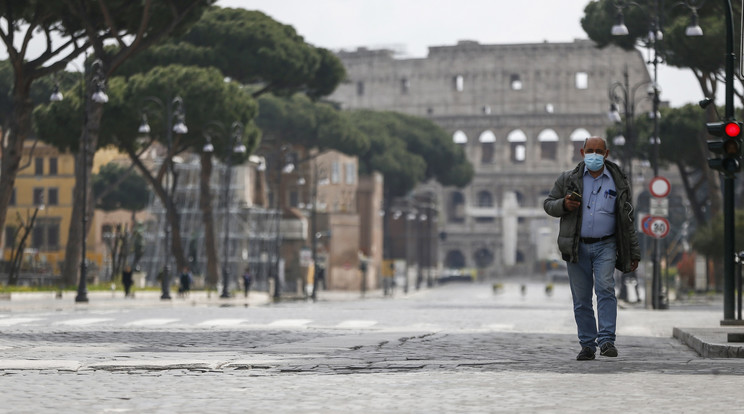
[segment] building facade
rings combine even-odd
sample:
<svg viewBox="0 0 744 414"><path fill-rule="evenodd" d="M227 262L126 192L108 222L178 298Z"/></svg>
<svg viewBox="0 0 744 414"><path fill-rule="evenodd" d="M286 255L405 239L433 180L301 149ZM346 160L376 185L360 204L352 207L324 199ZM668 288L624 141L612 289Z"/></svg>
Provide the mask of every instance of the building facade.
<svg viewBox="0 0 744 414"><path fill-rule="evenodd" d="M626 70L632 84L650 83L649 74L641 53L613 47L599 49L589 40L576 40L570 43L483 45L473 41L462 41L453 46L430 47L427 58L396 59L390 51L359 49L352 52L337 52L347 71L347 81L330 97L347 109L390 110L428 118L450 133L455 144L461 145L476 170L472 182L464 188L422 186L419 191L434 189L438 211L437 225L440 237L437 255L441 269L476 269L480 278L533 273L544 262L556 256L557 222L544 213L542 203L559 173L572 168L580 159L579 149L588 136L604 136L610 124L607 114L610 103L607 91L614 82L622 81Z"/></svg>

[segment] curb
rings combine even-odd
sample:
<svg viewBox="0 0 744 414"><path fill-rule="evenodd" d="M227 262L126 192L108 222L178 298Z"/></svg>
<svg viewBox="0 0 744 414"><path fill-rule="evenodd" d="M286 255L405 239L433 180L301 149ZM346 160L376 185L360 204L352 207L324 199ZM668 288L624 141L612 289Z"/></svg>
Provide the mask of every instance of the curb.
<svg viewBox="0 0 744 414"><path fill-rule="evenodd" d="M727 338L728 333L740 333L744 332L744 328L679 328L675 327L673 330L673 336L681 342L694 350L704 358L744 358L744 343L737 343L737 345L728 345Z"/></svg>

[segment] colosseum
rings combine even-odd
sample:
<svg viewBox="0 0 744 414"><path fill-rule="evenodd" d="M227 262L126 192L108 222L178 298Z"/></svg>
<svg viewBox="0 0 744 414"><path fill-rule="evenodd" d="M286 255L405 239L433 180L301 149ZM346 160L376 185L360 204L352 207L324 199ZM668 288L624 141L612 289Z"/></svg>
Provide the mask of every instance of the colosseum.
<svg viewBox="0 0 744 414"><path fill-rule="evenodd" d="M598 49L590 40L576 40L570 43L551 43L486 45L473 41L460 41L457 45L430 47L426 58L397 58L392 51L361 49L337 52L347 71L347 81L330 97L345 109L363 108L395 111L428 118L450 133L454 142L463 147L476 172L472 182L465 188L443 187L431 182L421 186L416 191L434 191L439 209L438 227L441 237L437 253L440 269L476 269L480 279L490 279L502 276L533 273L548 260L556 256L557 221L543 213L542 202L560 171L572 168L580 158L579 149L587 137L594 135L604 136L608 127L609 91L614 82L623 82L626 73L631 84L651 83L642 53L613 47ZM644 108L644 102L640 102L638 112Z"/></svg>

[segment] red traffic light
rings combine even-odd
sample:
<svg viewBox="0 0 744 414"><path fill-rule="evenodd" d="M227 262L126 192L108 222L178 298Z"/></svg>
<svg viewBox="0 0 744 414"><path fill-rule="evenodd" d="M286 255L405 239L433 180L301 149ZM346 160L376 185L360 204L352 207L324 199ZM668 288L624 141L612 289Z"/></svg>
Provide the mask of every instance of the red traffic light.
<svg viewBox="0 0 744 414"><path fill-rule="evenodd" d="M730 122L726 123L724 129L726 136L731 137L738 137L741 132L741 128L738 122Z"/></svg>

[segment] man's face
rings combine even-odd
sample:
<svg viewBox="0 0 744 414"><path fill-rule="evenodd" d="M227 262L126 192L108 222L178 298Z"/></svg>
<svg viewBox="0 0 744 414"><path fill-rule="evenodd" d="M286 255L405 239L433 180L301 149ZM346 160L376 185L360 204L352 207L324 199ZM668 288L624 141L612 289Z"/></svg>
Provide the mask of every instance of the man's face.
<svg viewBox="0 0 744 414"><path fill-rule="evenodd" d="M582 157L584 157L588 154L595 153L601 155L606 159L609 152L606 148L603 140L595 138L590 138L592 139L587 140L585 147L580 150Z"/></svg>

